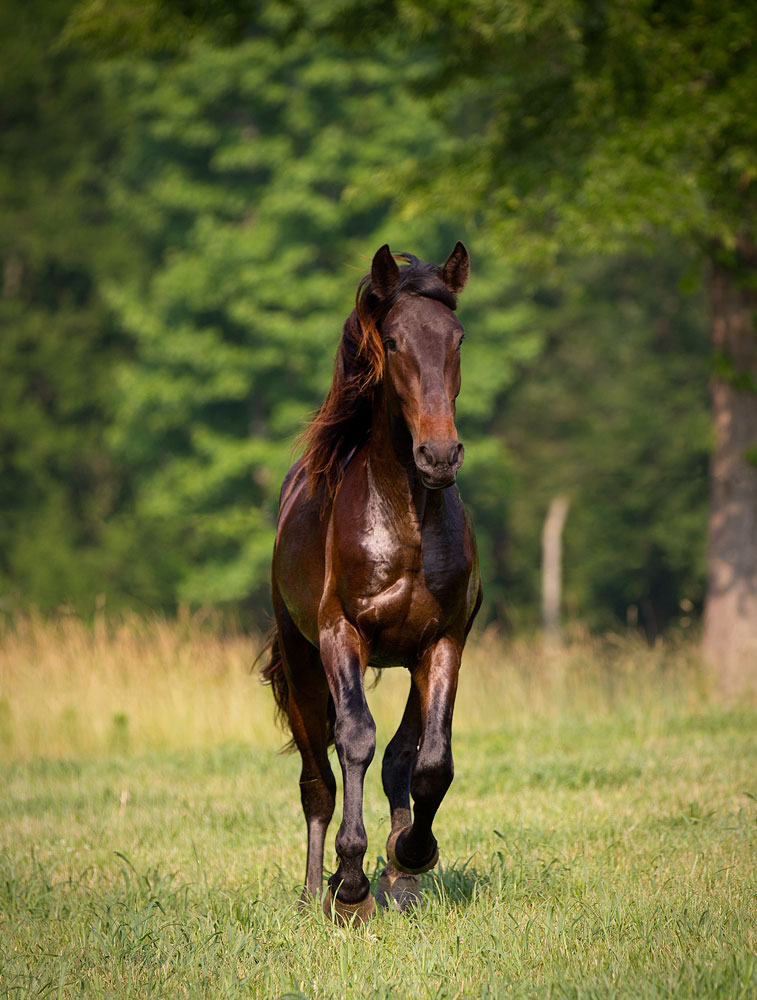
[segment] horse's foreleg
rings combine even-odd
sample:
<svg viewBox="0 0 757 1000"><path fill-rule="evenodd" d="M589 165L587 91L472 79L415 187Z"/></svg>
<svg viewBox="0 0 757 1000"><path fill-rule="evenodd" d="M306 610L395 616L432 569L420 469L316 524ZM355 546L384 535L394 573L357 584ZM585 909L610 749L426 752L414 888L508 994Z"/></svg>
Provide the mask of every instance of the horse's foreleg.
<svg viewBox="0 0 757 1000"><path fill-rule="evenodd" d="M375 724L366 701L363 684L363 675L367 659L367 652L357 631L342 618L321 631L321 655L336 711L334 739L343 775L343 818L336 837L337 869L329 880L330 893L325 902L326 911L341 920L365 920L374 910L368 879L363 872L363 861L367 845L367 837L363 821L363 786L365 774L375 752Z"/></svg>
<svg viewBox="0 0 757 1000"><path fill-rule="evenodd" d="M416 685L412 682L402 720L394 736L386 747L382 767L382 778L383 788L389 802L392 831L403 828L411 822L410 805L410 784L412 768L416 758L421 730L420 701Z"/></svg>
<svg viewBox="0 0 757 1000"><path fill-rule="evenodd" d="M406 827L411 824L410 799L411 772L416 758L421 729L420 701L417 687L412 681L401 723L385 751L382 768L382 784L390 806L391 826L388 844ZM384 906L394 906L404 909L415 906L421 897L417 875L402 873L389 861L381 875L376 900Z"/></svg>
<svg viewBox="0 0 757 1000"><path fill-rule="evenodd" d="M459 645L451 638L443 638L426 652L413 674L413 681L419 696L421 723L421 733L418 751L412 769L410 787L414 805L413 823L392 831L387 845L390 861L401 871L416 874L431 869L438 861L438 847L432 832L433 820L445 794L451 784L454 772L451 745L451 729L461 650Z"/></svg>

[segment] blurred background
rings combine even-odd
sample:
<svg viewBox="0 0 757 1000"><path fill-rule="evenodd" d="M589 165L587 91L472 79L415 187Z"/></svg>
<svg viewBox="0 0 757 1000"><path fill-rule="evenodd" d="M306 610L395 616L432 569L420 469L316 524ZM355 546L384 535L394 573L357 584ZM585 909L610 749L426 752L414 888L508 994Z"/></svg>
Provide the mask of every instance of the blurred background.
<svg viewBox="0 0 757 1000"><path fill-rule="evenodd" d="M554 498L568 500L562 540L562 617L595 632L637 630L647 641L698 634L706 595L710 460L727 444L715 431L729 412L743 430L736 459L744 516L724 556L741 582L757 580L757 364L754 345L757 63L751 57L757 14L739 4L420 2L254 2L5 0L0 18L0 611L149 612L211 606L251 627L264 627L279 487L306 421L328 390L337 342L360 279L381 243L441 263L459 238L472 253L472 276L459 305L466 331L458 428L467 450L459 486L477 527L485 584L482 624L517 633L534 631L541 622L542 532ZM757 648L757 598L741 610L739 663ZM725 392L713 415L711 384Z"/></svg>

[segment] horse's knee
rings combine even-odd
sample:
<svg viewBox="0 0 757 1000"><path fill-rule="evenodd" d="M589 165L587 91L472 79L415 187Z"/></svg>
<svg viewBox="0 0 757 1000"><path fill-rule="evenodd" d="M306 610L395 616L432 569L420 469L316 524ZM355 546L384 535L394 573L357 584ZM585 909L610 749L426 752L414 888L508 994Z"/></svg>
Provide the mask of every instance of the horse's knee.
<svg viewBox="0 0 757 1000"><path fill-rule="evenodd" d="M334 740L339 759L343 766L352 766L364 769L368 767L374 756L376 745L376 729L374 721L366 706L364 711L338 714L334 729Z"/></svg>
<svg viewBox="0 0 757 1000"><path fill-rule="evenodd" d="M415 802L437 802L441 800L450 786L454 776L454 767L450 744L443 744L420 753L413 769L411 784L411 791Z"/></svg>

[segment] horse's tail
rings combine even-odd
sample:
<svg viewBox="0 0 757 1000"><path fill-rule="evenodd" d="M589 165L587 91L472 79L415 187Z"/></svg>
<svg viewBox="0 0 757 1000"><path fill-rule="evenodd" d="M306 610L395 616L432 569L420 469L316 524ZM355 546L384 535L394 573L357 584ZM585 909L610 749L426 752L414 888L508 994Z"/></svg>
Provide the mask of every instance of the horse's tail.
<svg viewBox="0 0 757 1000"><path fill-rule="evenodd" d="M283 730L290 730L289 707L289 687L284 668L279 644L278 629L274 626L269 633L257 659L266 661L260 669L260 682L271 686L275 704L275 717L278 724ZM288 752L295 748L294 740L290 739L281 751Z"/></svg>
<svg viewBox="0 0 757 1000"><path fill-rule="evenodd" d="M275 703L275 719L282 729L291 731L289 712L289 686L285 672L280 649L278 631L275 625L268 635L256 661L265 660L264 664L260 669L260 682L271 686ZM333 700L329 695L327 707L326 732L327 738L327 746L332 745L334 741L335 708ZM291 752L297 747L292 737L282 749L282 753Z"/></svg>

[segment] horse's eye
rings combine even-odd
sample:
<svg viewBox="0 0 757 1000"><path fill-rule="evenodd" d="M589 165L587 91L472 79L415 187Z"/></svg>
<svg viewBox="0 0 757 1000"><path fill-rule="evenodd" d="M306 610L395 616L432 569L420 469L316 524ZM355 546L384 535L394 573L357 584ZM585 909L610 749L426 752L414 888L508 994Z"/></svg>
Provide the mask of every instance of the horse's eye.
<svg viewBox="0 0 757 1000"><path fill-rule="evenodd" d="M463 340L465 339L464 336L460 338L460 340L457 346L457 350L460 351L462 346Z"/></svg>
<svg viewBox="0 0 757 1000"><path fill-rule="evenodd" d="M390 337L386 337L383 342L385 348L389 351L396 351L397 347L396 341Z"/></svg>

